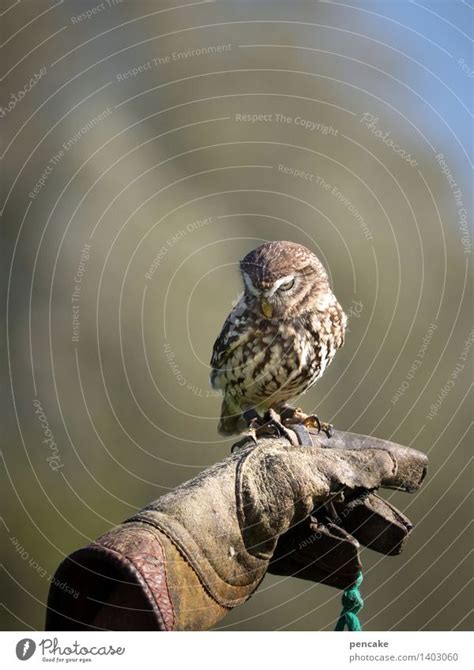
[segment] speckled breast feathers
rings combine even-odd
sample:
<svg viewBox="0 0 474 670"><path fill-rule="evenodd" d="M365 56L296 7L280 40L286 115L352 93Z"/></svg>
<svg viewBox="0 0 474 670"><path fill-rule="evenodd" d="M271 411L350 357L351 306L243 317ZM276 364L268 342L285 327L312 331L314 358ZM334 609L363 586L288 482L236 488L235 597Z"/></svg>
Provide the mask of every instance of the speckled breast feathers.
<svg viewBox="0 0 474 670"><path fill-rule="evenodd" d="M289 242L269 242L250 252L241 262L240 267L245 289L241 298L227 318L221 332L214 345L211 363L211 385L224 393L219 431L224 434L234 434L245 428L241 413L250 408L262 413L271 407L279 411L282 407L310 388L323 374L338 349L343 345L346 317L330 288L327 273L317 257L305 247Z"/></svg>

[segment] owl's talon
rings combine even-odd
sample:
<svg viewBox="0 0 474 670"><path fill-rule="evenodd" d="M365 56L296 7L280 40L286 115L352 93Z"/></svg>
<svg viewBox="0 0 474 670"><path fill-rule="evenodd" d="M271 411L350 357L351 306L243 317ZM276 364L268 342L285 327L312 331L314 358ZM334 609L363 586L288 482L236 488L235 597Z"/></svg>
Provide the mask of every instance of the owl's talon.
<svg viewBox="0 0 474 670"><path fill-rule="evenodd" d="M262 425L259 419L255 417L248 422L249 432L252 432L255 436L258 430Z"/></svg>
<svg viewBox="0 0 474 670"><path fill-rule="evenodd" d="M296 424L301 424L306 428L316 428L320 432L324 432L329 439L332 435L332 425L326 422L322 422L316 414L309 415L305 414L300 408L294 408L286 405L281 412L281 415L284 425L290 427Z"/></svg>
<svg viewBox="0 0 474 670"><path fill-rule="evenodd" d="M254 409L246 410L243 415L247 423L248 429L244 437L248 442L250 438L256 446L259 438L270 437L285 437L292 444L298 444L298 439L291 427L297 425L304 427L305 429L316 428L318 433L323 432L331 439L333 426L326 422L322 422L316 414L307 415L299 408L294 408L287 406L279 413L271 407L262 418Z"/></svg>
<svg viewBox="0 0 474 670"><path fill-rule="evenodd" d="M235 453L238 450L249 446L252 441L254 446L258 446L257 431L253 428L249 428L249 430L245 432L240 440L232 445L231 449L231 453Z"/></svg>
<svg viewBox="0 0 474 670"><path fill-rule="evenodd" d="M316 415L310 415L303 421L303 425L307 428L317 428L318 433L323 432L327 435L328 439L332 437L333 426L330 423L321 421Z"/></svg>
<svg viewBox="0 0 474 670"><path fill-rule="evenodd" d="M249 440L253 442L255 446L258 444L258 435L260 430L262 426L262 419L254 409L248 409L243 413L243 417L247 424L247 429L244 434L242 439L234 446L237 448L242 445L246 446L249 444ZM232 452L234 449L232 447Z"/></svg>
<svg viewBox="0 0 474 670"><path fill-rule="evenodd" d="M333 425L327 422L321 422L321 431L325 433L328 438L331 438L333 435Z"/></svg>
<svg viewBox="0 0 474 670"><path fill-rule="evenodd" d="M307 416L300 408L294 408L290 406L286 406L281 410L280 416L282 421L285 425L290 426L299 423L303 423Z"/></svg>
<svg viewBox="0 0 474 670"><path fill-rule="evenodd" d="M308 428L317 428L319 433L320 431L321 433L321 422L319 418L315 415L308 415L310 416L306 416L302 422L305 427Z"/></svg>
<svg viewBox="0 0 474 670"><path fill-rule="evenodd" d="M289 440L292 444L295 444L295 437L292 431L287 428L282 421L279 414L274 410L270 408L263 418L254 410L246 410L243 415L248 425L248 430L245 434L245 439L251 438L256 445L259 438L272 437L284 437Z"/></svg>
<svg viewBox="0 0 474 670"><path fill-rule="evenodd" d="M284 437L291 442L289 443L295 444L295 438L293 433L287 428L283 422L281 417L274 409L270 409L267 414L265 418L268 416L266 424L269 427L274 429L277 437Z"/></svg>
<svg viewBox="0 0 474 670"><path fill-rule="evenodd" d="M249 438L253 442L255 446L258 444L257 432L256 429L251 429L247 432L246 436L248 440Z"/></svg>

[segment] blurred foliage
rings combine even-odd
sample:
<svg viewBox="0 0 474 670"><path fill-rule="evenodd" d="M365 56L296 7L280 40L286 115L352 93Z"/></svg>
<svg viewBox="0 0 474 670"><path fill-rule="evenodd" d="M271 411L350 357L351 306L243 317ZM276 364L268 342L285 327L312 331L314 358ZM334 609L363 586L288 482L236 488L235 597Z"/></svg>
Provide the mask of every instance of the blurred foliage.
<svg viewBox="0 0 474 670"><path fill-rule="evenodd" d="M3 493L2 561L4 565L2 628L42 628L49 579L62 557L229 452L230 443L215 433L220 401L208 387L210 349L239 290L238 259L264 239L291 239L312 248L329 268L336 295L351 316L347 343L321 382L301 399L302 405L344 429L391 439L430 453L430 477L416 496L387 494L417 525L402 556L388 559L364 550L364 620L366 630L467 628L470 607L468 546L469 504L470 356L461 361L472 326L468 261L453 194L434 154L442 152L470 210L468 173L459 110L469 80L454 59L450 76L445 77L446 28L405 2L405 21L383 20L395 12L391 3L347 5L299 2L216 2L174 9L170 2L118 2L81 21L71 21L94 4L69 0L47 12L49 2L23 2L3 16L2 39L22 30L6 44L4 65L14 68L1 85L5 104L44 65L48 72L4 119L3 151L11 140L3 172L2 203L7 199L2 226L5 282L8 287L8 361L4 370ZM268 576L255 596L221 623L224 629L331 629L338 614L340 594L331 588ZM375 126L417 160L413 168L362 120L365 113L378 120ZM57 160L35 199L29 195L53 157L79 132L79 137ZM57 461L35 412L34 397L41 403L57 449ZM432 419L429 411L461 362L463 366ZM304 178L282 173L280 164L315 176ZM435 325L423 355L419 353L431 325ZM252 122L238 115L267 115ZM125 78L123 74L141 66L143 71ZM301 123L323 124L312 130ZM452 116L443 107L451 100Z"/></svg>

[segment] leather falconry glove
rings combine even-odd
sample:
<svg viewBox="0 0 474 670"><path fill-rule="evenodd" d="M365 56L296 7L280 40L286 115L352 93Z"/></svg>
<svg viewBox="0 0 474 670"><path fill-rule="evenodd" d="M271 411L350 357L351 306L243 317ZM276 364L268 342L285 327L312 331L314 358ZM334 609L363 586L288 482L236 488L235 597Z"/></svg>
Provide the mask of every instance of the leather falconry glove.
<svg viewBox="0 0 474 670"><path fill-rule="evenodd" d="M245 447L149 505L125 522L111 530L90 545L71 554L58 568L50 590L46 623L46 630L204 630L213 626L233 608L245 602L256 589L269 569L276 574L290 574L344 588L353 583L360 567L358 541L385 553L397 553L411 526L406 518L373 493L379 486L410 491L418 489L425 475L427 460L420 452L380 440L337 432L327 442L323 436L314 436L315 447L293 446L284 439L262 439L257 446Z"/></svg>

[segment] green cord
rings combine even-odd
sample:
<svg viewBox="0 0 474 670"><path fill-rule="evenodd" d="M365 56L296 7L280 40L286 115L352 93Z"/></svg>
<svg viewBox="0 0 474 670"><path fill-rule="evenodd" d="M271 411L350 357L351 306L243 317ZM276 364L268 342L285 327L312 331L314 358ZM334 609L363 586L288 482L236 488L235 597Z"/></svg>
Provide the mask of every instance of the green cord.
<svg viewBox="0 0 474 670"><path fill-rule="evenodd" d="M362 629L357 614L362 608L364 604L359 588L363 580L362 572L359 572L354 584L343 592L342 599L342 610L335 628L336 631L343 631L346 626L349 631L361 631Z"/></svg>

